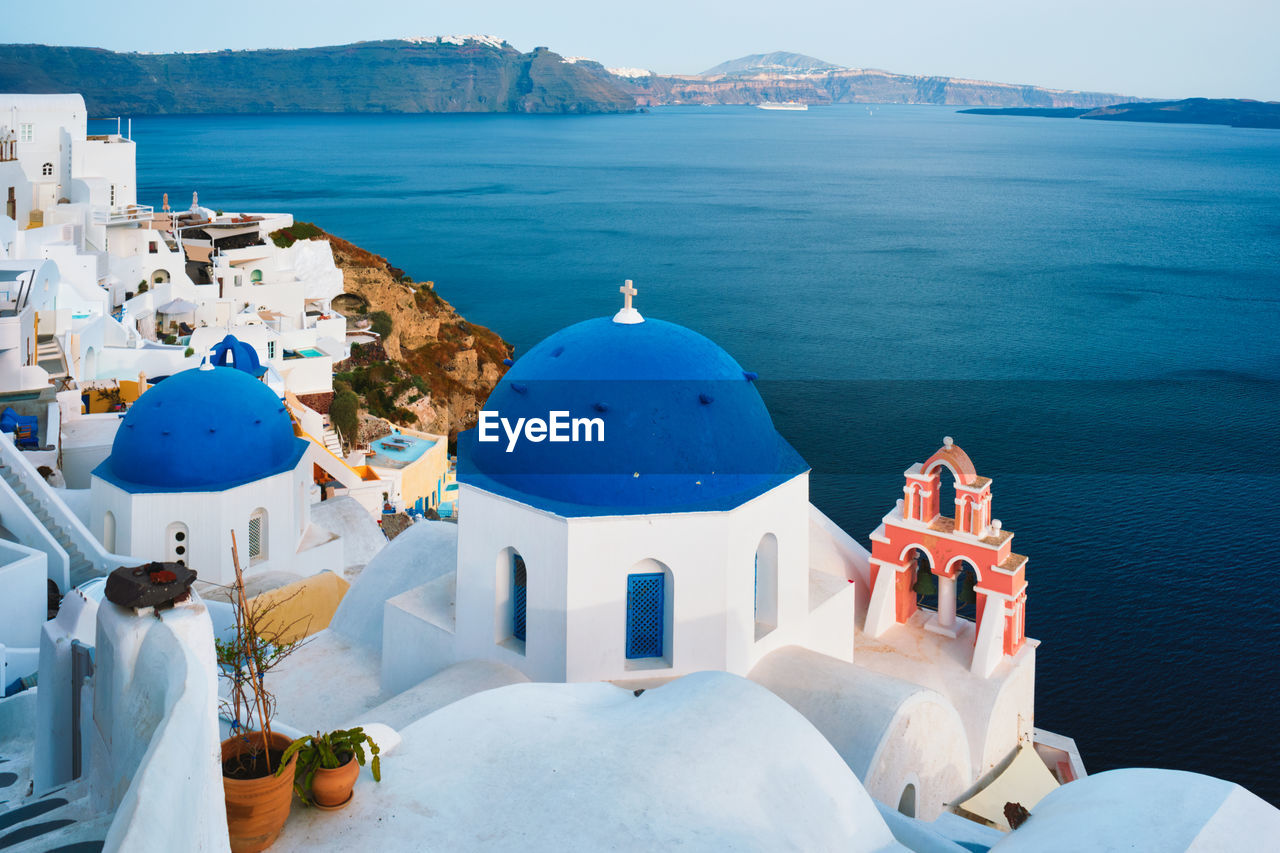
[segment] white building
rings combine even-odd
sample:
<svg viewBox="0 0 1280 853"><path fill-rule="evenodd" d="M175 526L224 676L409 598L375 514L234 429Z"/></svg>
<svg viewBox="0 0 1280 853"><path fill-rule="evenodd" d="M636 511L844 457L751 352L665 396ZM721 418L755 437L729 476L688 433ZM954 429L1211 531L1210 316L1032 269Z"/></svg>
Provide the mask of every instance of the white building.
<svg viewBox="0 0 1280 853"><path fill-rule="evenodd" d="M233 581L232 538L233 530L242 568L253 575L275 570L300 577L326 570L341 571L343 562L340 537L311 523L309 506L315 500L309 442L297 437L283 402L265 385L241 369L208 366L175 374L151 388L129 409L116 434L111 455L92 472L90 526L107 549L139 559L180 562L197 570L202 580L223 585Z"/></svg>
<svg viewBox="0 0 1280 853"><path fill-rule="evenodd" d="M768 653L795 644L847 661L853 658L854 589L842 572L838 577L811 565L807 466L774 428L764 403L741 367L715 343L687 329L661 321L620 322L604 318L577 324L548 338L519 360L491 395L485 409L508 419L542 417L556 410L599 422L593 442L520 442L508 453L507 442L478 442L474 430L460 439L459 483L467 520L459 528L456 578L456 611L423 620L397 614L395 634L422 642L416 677L455 660L492 658L539 681L585 681L674 676L709 668L745 675Z"/></svg>

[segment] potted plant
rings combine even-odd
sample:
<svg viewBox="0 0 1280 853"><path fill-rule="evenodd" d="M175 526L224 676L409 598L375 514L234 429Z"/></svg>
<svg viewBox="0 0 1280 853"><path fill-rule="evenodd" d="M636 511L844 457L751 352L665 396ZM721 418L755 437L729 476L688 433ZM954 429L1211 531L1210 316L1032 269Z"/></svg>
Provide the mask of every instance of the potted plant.
<svg viewBox="0 0 1280 853"><path fill-rule="evenodd" d="M303 802L324 809L337 809L346 805L354 794L352 790L359 773L359 767L366 763L365 744L371 757L370 766L375 782L380 782L380 768L379 747L359 726L348 730L337 730L324 734L308 735L295 740L284 753L282 762L296 757L296 768L294 772L294 789ZM275 772L282 776L288 764L282 764Z"/></svg>
<svg viewBox="0 0 1280 853"><path fill-rule="evenodd" d="M282 830L292 802L292 772L297 758L284 755L291 745L291 738L270 730L276 702L266 686L265 675L303 643L285 638L298 636L296 623L285 624L276 611L288 598L264 605L247 600L234 534L232 530L232 549L236 580L230 591L235 617L235 637L229 641L215 640L221 675L229 681L229 698L223 702L222 711L231 722L231 734L222 744L223 781L231 849L236 853L255 853L270 846ZM275 772L284 769L290 771L288 776Z"/></svg>

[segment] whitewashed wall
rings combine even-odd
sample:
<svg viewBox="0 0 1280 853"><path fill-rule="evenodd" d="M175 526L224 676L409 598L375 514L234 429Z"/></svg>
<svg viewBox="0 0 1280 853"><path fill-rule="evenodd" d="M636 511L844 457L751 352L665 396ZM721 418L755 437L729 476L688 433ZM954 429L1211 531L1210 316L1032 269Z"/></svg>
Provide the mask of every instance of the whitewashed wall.
<svg viewBox="0 0 1280 853"><path fill-rule="evenodd" d="M234 529L241 565L248 575L274 570L309 575L327 570L342 572L341 546L299 552L300 539L310 520L310 464L305 456L295 469L220 492L160 492L131 494L97 477L92 478L90 515L94 534L103 537L106 512L114 513L116 528L115 551L143 560L169 560L169 525L176 522L187 524L187 565L199 572L201 580L225 585L234 581L231 534ZM266 558L252 562L249 555L249 518L258 507L267 509Z"/></svg>
<svg viewBox="0 0 1280 853"><path fill-rule="evenodd" d="M706 668L745 674L763 655L784 645L818 645L823 651L850 661L853 653L853 590L840 590L830 608L840 618L827 618L816 637L810 607L808 474L799 476L731 511L565 519L463 484L460 499L467 509L459 534L457 597L457 659L488 658L516 667L537 681L583 681L678 675ZM627 575L655 571L668 572L666 652L661 659L626 660ZM778 544L777 626L757 639L755 603L755 553L763 536L773 533ZM510 603L503 550L512 547L524 558L528 576L525 643L508 638L506 628Z"/></svg>

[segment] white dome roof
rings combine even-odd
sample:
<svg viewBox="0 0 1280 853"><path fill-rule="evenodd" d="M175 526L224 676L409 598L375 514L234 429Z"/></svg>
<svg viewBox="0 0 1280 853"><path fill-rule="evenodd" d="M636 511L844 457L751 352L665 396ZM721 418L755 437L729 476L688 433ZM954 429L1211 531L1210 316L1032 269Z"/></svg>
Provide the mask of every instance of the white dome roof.
<svg viewBox="0 0 1280 853"><path fill-rule="evenodd" d="M995 853L1067 853L1147 850L1156 851L1242 851L1261 849L1260 840L1280 838L1280 811L1239 785L1212 777L1183 771L1139 768L1114 770L1088 776L1057 788L1038 803L1028 821L990 849Z"/></svg>
<svg viewBox="0 0 1280 853"><path fill-rule="evenodd" d="M362 784L341 818L348 831L376 830L382 849L495 850L837 850L855 853L905 851L893 838L875 804L835 751L803 717L762 687L727 673L703 671L636 695L607 683L517 684L473 695L404 727L400 746L382 762L382 784ZM293 840L332 831L307 810L295 811L281 841L287 849Z"/></svg>

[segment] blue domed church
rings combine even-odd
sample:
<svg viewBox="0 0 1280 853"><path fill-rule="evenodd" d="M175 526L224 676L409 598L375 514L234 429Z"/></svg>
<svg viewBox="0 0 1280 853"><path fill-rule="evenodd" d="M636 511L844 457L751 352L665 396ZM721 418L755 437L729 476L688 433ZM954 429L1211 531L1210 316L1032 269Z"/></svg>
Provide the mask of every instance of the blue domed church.
<svg viewBox="0 0 1280 853"><path fill-rule="evenodd" d="M384 635L398 638L383 667L417 679L454 660L490 659L515 667L536 681L585 681L669 677L709 668L745 674L768 652L789 645L805 646L846 661L853 657L854 591L838 558L819 571L811 567L810 540L814 525L826 520L809 505L807 464L777 431L750 373L720 346L689 328L642 316L629 304L615 316L586 320L551 335L514 363L486 402L477 428L458 437L460 518L456 574L440 580L441 588L423 600L435 610L422 620L389 608Z"/></svg>
<svg viewBox="0 0 1280 853"><path fill-rule="evenodd" d="M233 582L232 530L245 573L284 571L302 576L341 566L341 546L331 534L317 535L310 522L312 480L307 441L295 435L292 420L281 399L265 384L243 368L207 365L168 376L143 394L129 409L118 429L110 455L91 474L91 523L108 550L144 559L180 562L197 570L202 580L222 584Z"/></svg>

